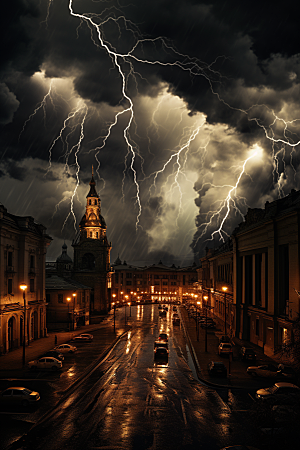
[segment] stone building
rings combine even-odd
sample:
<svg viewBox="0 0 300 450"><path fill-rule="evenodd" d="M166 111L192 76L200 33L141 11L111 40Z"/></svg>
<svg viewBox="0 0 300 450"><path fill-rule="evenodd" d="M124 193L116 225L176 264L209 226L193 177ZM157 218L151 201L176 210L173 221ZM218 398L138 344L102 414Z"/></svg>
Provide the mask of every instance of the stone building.
<svg viewBox="0 0 300 450"><path fill-rule="evenodd" d="M90 183L90 189L87 195L86 211L79 224L79 232L73 241L72 245L74 249L74 258L72 278L83 284L92 288L90 302L91 313L106 313L110 308L111 296L111 272L110 259L111 243L108 243L106 232L106 224L101 212L101 202L99 196L96 191L93 173Z"/></svg>
<svg viewBox="0 0 300 450"><path fill-rule="evenodd" d="M233 244L234 284L234 296L236 300L237 316L236 331L238 337L248 340L264 348L266 354L272 355L290 335L293 322L299 313L299 298L296 291L300 290L300 191L292 190L289 195L271 203L267 202L264 209L249 209L244 221L237 228L232 234Z"/></svg>
<svg viewBox="0 0 300 450"><path fill-rule="evenodd" d="M170 268L161 262L149 266L141 267L126 264L126 262L122 263L118 257L113 266L114 270L112 278L112 292L116 301L122 302L126 300L155 301L178 301L182 302L184 297L194 292L194 283L197 279L196 263L192 266L180 268L173 264Z"/></svg>
<svg viewBox="0 0 300 450"><path fill-rule="evenodd" d="M31 341L45 336L47 332L46 325L45 265L45 259L47 248L51 242L52 238L46 234L46 229L43 225L36 223L31 216L21 217L8 213L6 208L0 203L0 352L4 353L22 345L25 333L25 345ZM27 285L25 292L25 306L23 295L20 286L21 282Z"/></svg>
<svg viewBox="0 0 300 450"><path fill-rule="evenodd" d="M226 333L232 336L235 334L236 309L233 294L233 244L231 239L214 249L206 249L206 255L201 260L201 268L198 269L199 279L199 296L202 306L208 306L211 313L220 319L225 331L225 321L226 323ZM207 302L202 300L207 296Z"/></svg>

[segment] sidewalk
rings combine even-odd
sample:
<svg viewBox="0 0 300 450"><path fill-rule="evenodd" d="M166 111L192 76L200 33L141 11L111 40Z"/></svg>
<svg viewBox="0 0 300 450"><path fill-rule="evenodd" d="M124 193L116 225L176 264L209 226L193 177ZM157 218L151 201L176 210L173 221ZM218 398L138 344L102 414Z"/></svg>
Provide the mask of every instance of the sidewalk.
<svg viewBox="0 0 300 450"><path fill-rule="evenodd" d="M262 384L262 380L253 379L246 371L247 367L251 365L260 365L266 363L270 363L278 364L278 362L265 355L261 348L234 338L233 347L233 359L231 363L228 357L220 357L218 354L219 336L224 334L220 323L217 323L215 330L207 329L207 352L205 352L205 329L199 328L199 340L197 340L196 323L194 319L189 317L186 309L183 306L180 310L181 316L184 322L184 326L193 348L195 356L199 363L200 371L198 369L198 375L200 379L213 385L228 386L240 388L257 388ZM208 374L207 366L210 361L222 361L227 368L228 378L212 377ZM252 363L248 361L240 361L238 358L239 349L243 346L251 347L255 350L257 357L256 362ZM267 380L268 384L271 381Z"/></svg>
<svg viewBox="0 0 300 450"><path fill-rule="evenodd" d="M33 341L26 347L25 359L26 363L36 359L46 352L53 349L57 345L68 342L72 339L73 336L81 333L86 333L103 328L112 328L111 321L110 323L111 317L108 315L105 319L98 323L84 326L72 331L49 332L47 336ZM0 356L0 378L22 377L23 371L28 369L22 367L23 347L20 347L10 352ZM111 341L112 343L116 335L112 334ZM57 344L55 344L55 336L57 336ZM119 330L117 334L120 334Z"/></svg>

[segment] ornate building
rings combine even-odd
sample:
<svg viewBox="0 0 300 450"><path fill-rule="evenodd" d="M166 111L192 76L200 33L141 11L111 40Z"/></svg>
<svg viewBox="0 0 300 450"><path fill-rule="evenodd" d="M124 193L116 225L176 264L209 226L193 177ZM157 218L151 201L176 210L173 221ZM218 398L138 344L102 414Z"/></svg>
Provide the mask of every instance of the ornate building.
<svg viewBox="0 0 300 450"><path fill-rule="evenodd" d="M0 203L0 353L4 353L23 345L25 335L25 345L33 340L45 336L47 332L46 325L45 265L45 258L47 248L51 242L52 238L46 234L46 229L43 225L36 223L32 217L21 217L10 214L4 206ZM20 288L21 283L27 285L24 297Z"/></svg>
<svg viewBox="0 0 300 450"><path fill-rule="evenodd" d="M92 287L90 303L92 313L101 312L107 312L110 308L111 274L110 257L111 243L108 243L106 235L106 224L101 212L101 202L99 196L96 191L93 173L90 183L90 189L87 196L86 211L79 224L79 232L72 244L74 251L74 262L72 278L87 286Z"/></svg>

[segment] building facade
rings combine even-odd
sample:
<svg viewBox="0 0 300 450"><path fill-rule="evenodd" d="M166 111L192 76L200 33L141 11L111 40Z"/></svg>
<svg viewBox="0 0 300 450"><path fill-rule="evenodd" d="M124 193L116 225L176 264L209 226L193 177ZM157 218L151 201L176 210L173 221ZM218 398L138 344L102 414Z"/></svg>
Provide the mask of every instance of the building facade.
<svg viewBox="0 0 300 450"><path fill-rule="evenodd" d="M120 302L141 300L139 301L161 301L165 302L172 301L178 301L182 302L185 296L190 295L194 290L194 284L197 279L197 274L196 265L182 268L173 266L169 267L160 262L150 266L140 267L126 264L126 262L122 263L118 257L113 266L114 271L112 278L112 292L116 301Z"/></svg>
<svg viewBox="0 0 300 450"><path fill-rule="evenodd" d="M233 233L233 258L235 278L234 283L234 296L236 300L237 316L236 332L238 337L248 340L264 348L265 353L271 355L278 349L280 349L285 340L290 338L293 321L297 318L299 311L299 297L297 293L300 287L300 192L293 190L288 196L271 203L267 202L264 209L249 209L245 219Z"/></svg>
<svg viewBox="0 0 300 450"><path fill-rule="evenodd" d="M83 284L92 288L90 302L91 313L105 313L110 309L111 295L111 272L110 259L111 243L108 243L106 232L106 224L101 212L101 202L99 196L96 191L94 178L92 173L89 192L87 196L86 211L79 224L79 232L73 242L72 245L74 249L74 258L72 278Z"/></svg>
<svg viewBox="0 0 300 450"><path fill-rule="evenodd" d="M45 336L47 332L46 325L45 267L45 259L47 248L51 242L52 238L46 234L46 228L42 225L36 223L32 217L21 217L10 214L4 206L0 204L0 352L5 353L24 344L24 335L26 345L31 341ZM20 288L21 283L25 283L27 287L23 294Z"/></svg>

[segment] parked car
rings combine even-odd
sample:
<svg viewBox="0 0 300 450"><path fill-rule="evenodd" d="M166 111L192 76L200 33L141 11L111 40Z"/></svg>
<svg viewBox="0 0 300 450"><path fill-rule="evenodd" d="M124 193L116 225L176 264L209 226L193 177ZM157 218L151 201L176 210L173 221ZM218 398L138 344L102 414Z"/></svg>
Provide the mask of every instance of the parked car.
<svg viewBox="0 0 300 450"><path fill-rule="evenodd" d="M168 334L166 333L160 333L158 339L159 340L168 341Z"/></svg>
<svg viewBox="0 0 300 450"><path fill-rule="evenodd" d="M24 387L10 387L0 393L0 403L2 404L14 406L12 405L21 405L25 407L31 404L36 404L40 399L40 395L37 391L32 391Z"/></svg>
<svg viewBox="0 0 300 450"><path fill-rule="evenodd" d="M225 335L221 335L219 338L219 343L231 343L231 340L229 336Z"/></svg>
<svg viewBox="0 0 300 450"><path fill-rule="evenodd" d="M267 401L273 404L290 404L292 403L299 404L300 398L300 388L292 383L281 382L277 382L273 386L264 389L260 389L256 391L256 399L260 401Z"/></svg>
<svg viewBox="0 0 300 450"><path fill-rule="evenodd" d="M93 339L93 335L91 334L83 333L79 335L78 335L74 337L73 337L72 341L82 341L91 342Z"/></svg>
<svg viewBox="0 0 300 450"><path fill-rule="evenodd" d="M292 367L283 365L284 364L279 364L278 367L279 372L278 373L278 378L282 380L289 381L293 381L297 380L297 374L295 370Z"/></svg>
<svg viewBox="0 0 300 450"><path fill-rule="evenodd" d="M51 351L48 351L40 357L53 357L61 361L65 360L64 359L64 358L63 354L58 351L54 350L49 350Z"/></svg>
<svg viewBox="0 0 300 450"><path fill-rule="evenodd" d="M241 347L240 351L239 352L239 359L243 360L241 361L246 361L250 360L255 362L256 360L256 354L252 348L245 347Z"/></svg>
<svg viewBox="0 0 300 450"><path fill-rule="evenodd" d="M62 344L56 347L55 346L55 350L57 350L62 353L73 353L77 351L77 348L75 346L68 344Z"/></svg>
<svg viewBox="0 0 300 450"><path fill-rule="evenodd" d="M168 358L169 352L167 348L163 347L155 347L154 352L154 361L157 362L161 362L166 363L168 362Z"/></svg>
<svg viewBox="0 0 300 450"><path fill-rule="evenodd" d="M58 370L62 368L62 361L52 357L44 357L37 360L32 361L28 362L28 367L32 370L51 370L55 371Z"/></svg>
<svg viewBox="0 0 300 450"><path fill-rule="evenodd" d="M279 372L278 367L277 365L270 363L258 366L249 366L247 369L247 373L255 377L276 378L277 378Z"/></svg>
<svg viewBox="0 0 300 450"><path fill-rule="evenodd" d="M228 355L232 354L232 345L229 343L220 343L218 349L218 353L220 356L224 355Z"/></svg>
<svg viewBox="0 0 300 450"><path fill-rule="evenodd" d="M218 376L227 377L227 369L223 362L219 361L210 361L208 364L207 368L208 370L208 374L211 376Z"/></svg>

